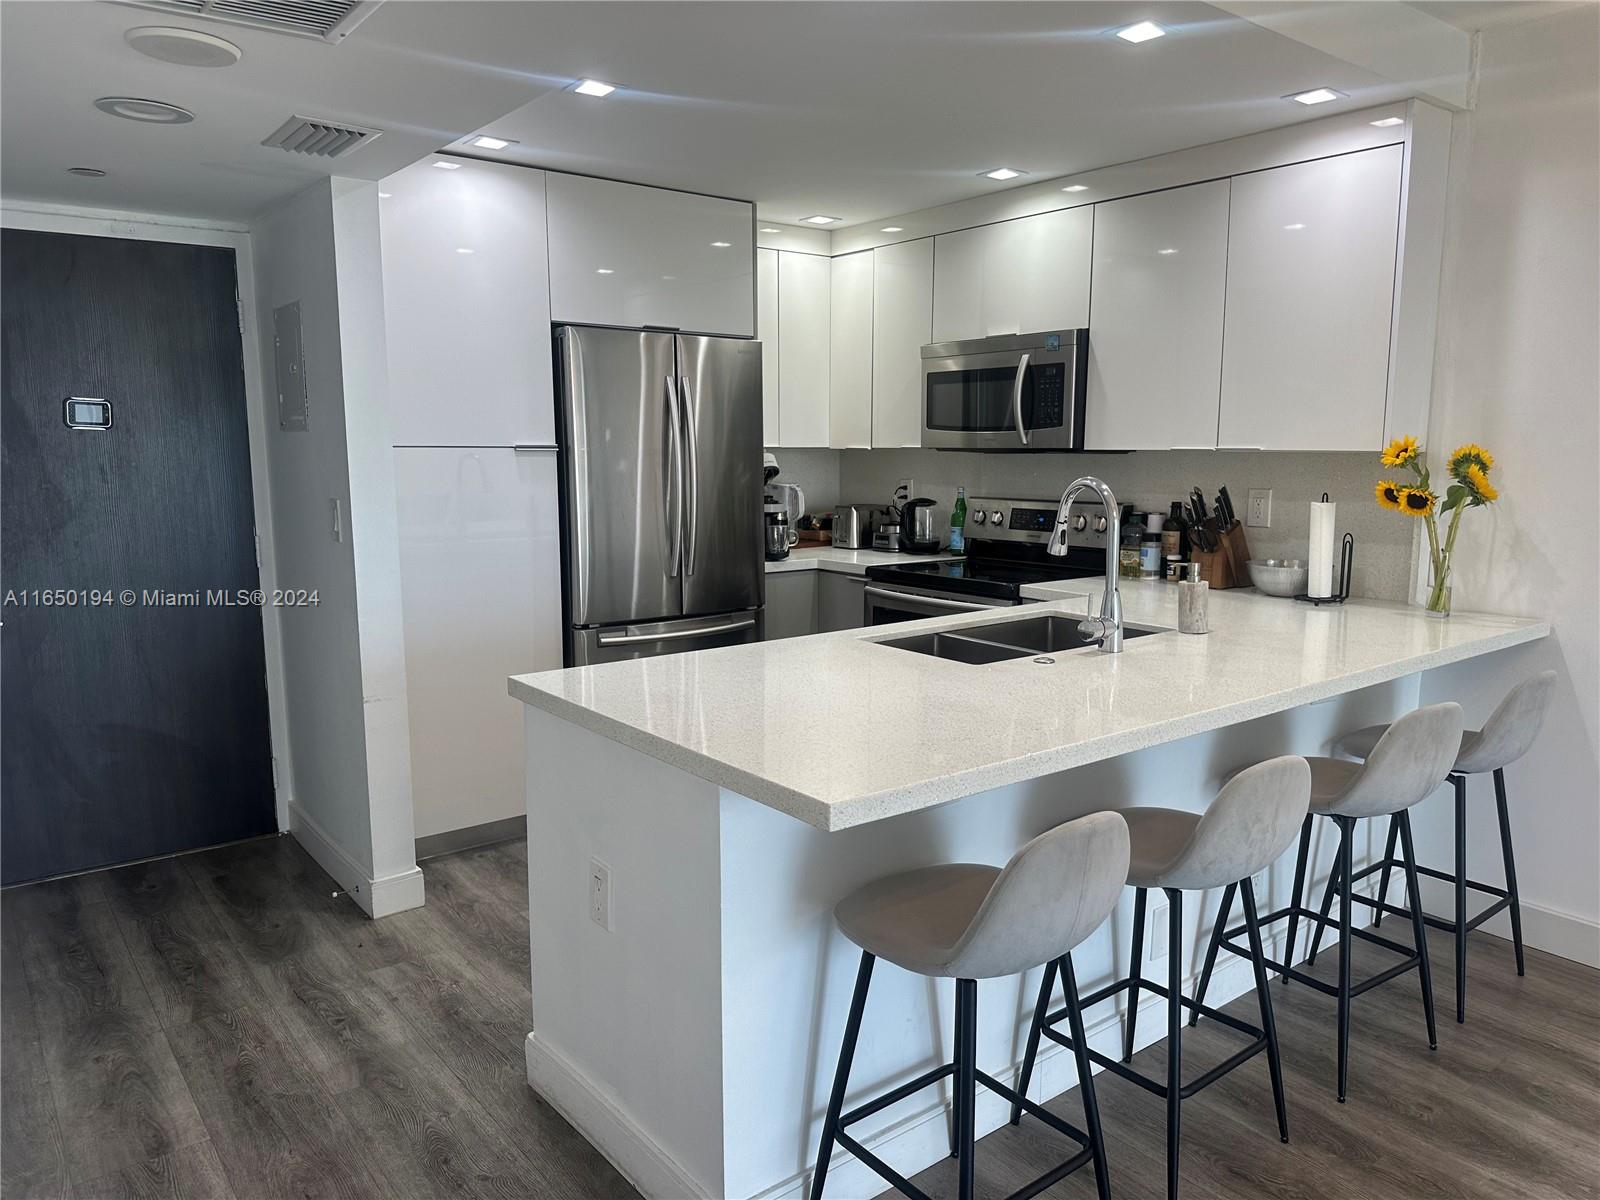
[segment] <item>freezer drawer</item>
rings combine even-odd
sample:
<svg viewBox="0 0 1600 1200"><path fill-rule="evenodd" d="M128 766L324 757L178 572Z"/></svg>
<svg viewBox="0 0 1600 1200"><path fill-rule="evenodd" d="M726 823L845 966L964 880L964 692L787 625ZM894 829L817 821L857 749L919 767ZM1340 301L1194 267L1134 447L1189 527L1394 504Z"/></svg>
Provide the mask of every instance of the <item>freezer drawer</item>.
<svg viewBox="0 0 1600 1200"><path fill-rule="evenodd" d="M764 633L763 610L759 609L681 620L591 628L569 629L570 665L579 666L664 655L761 641Z"/></svg>

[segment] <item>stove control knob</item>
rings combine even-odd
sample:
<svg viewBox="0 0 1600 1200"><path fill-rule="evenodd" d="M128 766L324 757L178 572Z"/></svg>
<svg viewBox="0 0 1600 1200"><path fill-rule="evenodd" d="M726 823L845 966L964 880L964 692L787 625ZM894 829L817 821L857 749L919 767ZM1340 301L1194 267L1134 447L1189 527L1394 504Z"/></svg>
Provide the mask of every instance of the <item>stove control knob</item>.
<svg viewBox="0 0 1600 1200"><path fill-rule="evenodd" d="M1097 533L1105 533L1108 528L1108 521L1105 516L1101 516L1095 519L1094 530Z"/></svg>
<svg viewBox="0 0 1600 1200"><path fill-rule="evenodd" d="M990 523L998 527L1004 523L1004 513L1000 510L996 509L991 511L990 516Z"/></svg>
<svg viewBox="0 0 1600 1200"><path fill-rule="evenodd" d="M979 509L972 514L974 524L979 525L983 525L986 520L986 513Z"/></svg>
<svg viewBox="0 0 1600 1200"><path fill-rule="evenodd" d="M1071 527L1074 532L1082 532L1087 528L1088 520L1086 516L1079 514L1073 518Z"/></svg>

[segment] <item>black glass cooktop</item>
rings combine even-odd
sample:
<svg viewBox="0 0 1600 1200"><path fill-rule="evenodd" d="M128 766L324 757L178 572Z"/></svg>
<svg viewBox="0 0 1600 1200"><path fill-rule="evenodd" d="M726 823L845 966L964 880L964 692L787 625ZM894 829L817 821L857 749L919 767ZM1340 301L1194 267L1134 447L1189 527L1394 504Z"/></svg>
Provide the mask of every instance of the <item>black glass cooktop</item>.
<svg viewBox="0 0 1600 1200"><path fill-rule="evenodd" d="M1101 575L1103 571L1103 558L1099 552L1094 553L1092 564L1076 552L1064 558L1047 558L1041 562L1023 562L969 558L955 561L911 563L870 567L867 572L868 578L880 582L955 594L998 599L1017 599L1023 585Z"/></svg>

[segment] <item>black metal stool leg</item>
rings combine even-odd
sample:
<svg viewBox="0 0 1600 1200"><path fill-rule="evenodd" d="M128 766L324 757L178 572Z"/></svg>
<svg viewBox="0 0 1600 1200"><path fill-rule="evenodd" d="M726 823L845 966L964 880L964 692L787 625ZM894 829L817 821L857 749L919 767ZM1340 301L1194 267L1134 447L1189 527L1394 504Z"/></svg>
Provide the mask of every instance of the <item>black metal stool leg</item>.
<svg viewBox="0 0 1600 1200"><path fill-rule="evenodd" d="M1455 824L1454 837L1455 889L1455 916L1454 920L1455 952L1456 1018L1458 1023L1464 1023L1466 998L1467 946L1467 836L1466 777L1459 774L1452 774L1449 778L1454 790Z"/></svg>
<svg viewBox="0 0 1600 1200"><path fill-rule="evenodd" d="M1343 859L1342 852L1336 852L1335 861L1330 873L1319 910L1321 920L1317 922L1307 962L1308 971L1314 965L1321 946L1323 934L1326 929L1334 895L1340 887L1343 868Z"/></svg>
<svg viewBox="0 0 1600 1200"><path fill-rule="evenodd" d="M1419 958L1419 976L1425 1012L1430 1049L1437 1049L1437 1039L1430 964L1409 814L1408 810L1397 815L1400 821L1400 834L1407 884L1408 903L1411 913L1414 940Z"/></svg>
<svg viewBox="0 0 1600 1200"><path fill-rule="evenodd" d="M1513 852L1505 783L1503 769L1495 769L1493 776L1502 848L1506 889L1509 894L1509 913L1513 936L1517 974L1523 977L1525 970L1519 894Z"/></svg>
<svg viewBox="0 0 1600 1200"><path fill-rule="evenodd" d="M1181 966L1183 893L1176 889L1165 889L1168 902L1168 1072L1166 1096L1167 1120L1167 1194L1170 1200L1175 1200L1178 1194L1181 1102L1182 1079L1181 1075L1182 981Z"/></svg>
<svg viewBox="0 0 1600 1200"><path fill-rule="evenodd" d="M1020 1096L1026 1096L1035 1064L1035 1059L1044 1023L1047 1016L1056 970L1056 964L1053 960L1046 964L1027 1041L1025 1055L1016 1090ZM1022 1110L1020 1102L1013 1102L1010 1117L1010 1124L1018 1126Z"/></svg>
<svg viewBox="0 0 1600 1200"><path fill-rule="evenodd" d="M845 1030L840 1056L825 1118L817 1160L811 1183L810 1200L820 1200L838 1127L838 1122L848 1083L848 1077L856 1046L875 959L871 953L863 952Z"/></svg>
<svg viewBox="0 0 1600 1200"><path fill-rule="evenodd" d="M1340 832L1338 867L1340 894L1338 997L1338 1077L1337 1098L1342 1104L1346 1098L1348 1074L1351 992L1351 906L1350 868L1355 820L1349 817L1336 817Z"/></svg>
<svg viewBox="0 0 1600 1200"><path fill-rule="evenodd" d="M1284 968L1281 978L1285 986L1289 981L1289 970L1295 962L1299 909L1303 902L1302 892L1305 885L1313 818L1308 813L1302 825L1290 902L1290 908L1286 947L1284 951Z"/></svg>
<svg viewBox="0 0 1600 1200"><path fill-rule="evenodd" d="M949 1157L954 1158L958 1157L960 1132L962 1125L962 1107L963 1097L955 1076L951 1076L951 1115L949 1131ZM963 1058L963 1046L964 1027L961 1017L958 993L958 1006L955 1014L952 1063L959 1064Z"/></svg>
<svg viewBox="0 0 1600 1200"><path fill-rule="evenodd" d="M1383 907L1386 901L1390 877L1390 866L1395 857L1398 829L1397 819L1391 815L1377 899L1378 903L1373 923L1375 927L1381 926L1381 921L1384 914Z"/></svg>
<svg viewBox="0 0 1600 1200"><path fill-rule="evenodd" d="M1069 1032L1073 1043L1081 1097L1095 1174L1099 1200L1110 1200L1109 1181L1103 1136L1093 1082L1093 1066L1088 1054L1088 1044L1083 1023L1072 959L1069 952L1059 963L1069 1022Z"/></svg>
<svg viewBox="0 0 1600 1200"><path fill-rule="evenodd" d="M974 1193L975 1167L975 1060L977 984L974 979L958 979L956 983L957 995L957 1022L961 1029L959 1040L961 1052L957 1061L956 1082L961 1112L958 1151L958 1200L972 1200Z"/></svg>
<svg viewBox="0 0 1600 1200"><path fill-rule="evenodd" d="M1242 899L1263 1031L1267 1044L1268 1061L1281 1141L1287 1143L1289 1139L1280 1055L1263 948L1260 936L1257 908L1251 880L1247 878L1241 882Z"/></svg>
<svg viewBox="0 0 1600 1200"><path fill-rule="evenodd" d="M1136 892L1129 975L1132 981L1128 994L1124 1028L1124 1043L1123 1062L1129 1062L1133 1054L1142 968L1142 955L1144 942L1147 890L1139 887Z"/></svg>
<svg viewBox="0 0 1600 1200"><path fill-rule="evenodd" d="M1223 939L1235 894L1238 885L1230 883L1225 889L1208 946L1195 997L1196 1007L1190 1012L1188 1024L1192 1027L1196 1026L1200 1015L1198 1006L1203 1003L1208 989L1217 954Z"/></svg>

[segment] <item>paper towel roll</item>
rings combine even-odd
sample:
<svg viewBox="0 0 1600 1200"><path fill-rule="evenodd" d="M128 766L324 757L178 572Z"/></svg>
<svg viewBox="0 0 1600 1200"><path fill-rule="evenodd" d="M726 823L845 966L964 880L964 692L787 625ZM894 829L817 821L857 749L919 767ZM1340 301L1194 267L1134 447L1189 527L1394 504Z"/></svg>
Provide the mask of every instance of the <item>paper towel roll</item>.
<svg viewBox="0 0 1600 1200"><path fill-rule="evenodd" d="M1334 594L1333 577L1335 558L1335 525L1336 503L1327 502L1325 493L1323 502L1313 502L1310 506L1310 530L1308 560L1308 594L1314 598L1328 598Z"/></svg>

